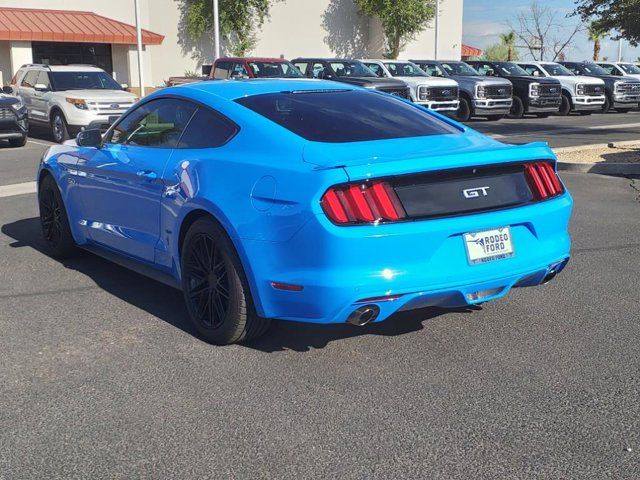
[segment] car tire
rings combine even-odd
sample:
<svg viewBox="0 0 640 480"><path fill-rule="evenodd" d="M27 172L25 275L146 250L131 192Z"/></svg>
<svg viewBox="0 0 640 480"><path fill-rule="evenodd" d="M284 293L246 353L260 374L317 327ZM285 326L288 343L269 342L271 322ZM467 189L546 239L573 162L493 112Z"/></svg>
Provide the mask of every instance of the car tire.
<svg viewBox="0 0 640 480"><path fill-rule="evenodd" d="M511 119L522 119L524 115L525 111L524 105L522 101L519 97L514 96L512 100L512 106L510 112L507 117Z"/></svg>
<svg viewBox="0 0 640 480"><path fill-rule="evenodd" d="M27 137L26 136L19 138L15 138L9 139L10 146L15 148L16 147L22 147L26 145L27 141Z"/></svg>
<svg viewBox="0 0 640 480"><path fill-rule="evenodd" d="M499 121L503 119L504 117L504 115L490 115L486 116L487 120L492 121Z"/></svg>
<svg viewBox="0 0 640 480"><path fill-rule="evenodd" d="M204 217L195 221L186 234L181 251L182 290L190 320L202 338L208 342L219 345L226 345L251 340L265 333L271 321L257 315L246 277L239 258L231 241L225 231L211 217Z"/></svg>
<svg viewBox="0 0 640 480"><path fill-rule="evenodd" d="M64 116L61 112L57 111L52 115L51 121L51 128L52 134L54 141L58 143L62 143L70 138L68 131L68 127Z"/></svg>
<svg viewBox="0 0 640 480"><path fill-rule="evenodd" d="M562 94L561 105L559 110L556 114L556 115L561 116L568 116L571 112L572 107L571 100L568 95L564 94Z"/></svg>
<svg viewBox="0 0 640 480"><path fill-rule="evenodd" d="M608 94L605 98L605 102L602 107L600 111L600 113L606 114L607 113L611 110L612 106L612 103L610 98Z"/></svg>
<svg viewBox="0 0 640 480"><path fill-rule="evenodd" d="M460 122L466 122L470 120L472 115L471 106L468 100L464 97L460 97L459 102L459 107L455 115L455 119Z"/></svg>
<svg viewBox="0 0 640 480"><path fill-rule="evenodd" d="M38 200L41 226L43 237L48 249L54 258L64 259L74 256L77 252L77 247L73 238L63 200L59 189L54 179L51 175L46 175L41 181L38 192Z"/></svg>

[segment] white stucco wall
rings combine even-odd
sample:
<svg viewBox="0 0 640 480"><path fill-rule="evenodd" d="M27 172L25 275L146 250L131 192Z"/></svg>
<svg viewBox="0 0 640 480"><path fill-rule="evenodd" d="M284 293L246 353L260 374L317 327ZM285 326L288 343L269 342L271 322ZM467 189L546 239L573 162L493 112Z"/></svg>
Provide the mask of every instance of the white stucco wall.
<svg viewBox="0 0 640 480"><path fill-rule="evenodd" d="M289 59L298 56L379 56L382 52L382 33L378 22L362 16L351 0L282 0L273 5L270 16L258 36L258 42L252 54L260 56L284 56ZM146 47L143 56L145 71L145 85L150 86L161 85L168 77L183 75L187 70L200 72L200 65L213 62L213 35L205 35L196 45L188 39L181 25L180 0L140 0L141 18L142 27L166 36L162 45ZM1 0L0 6L11 7L89 11L130 24L135 24L134 0ZM462 18L463 0L441 0L441 11L440 58L459 59L462 34ZM133 46L112 45L114 71L119 82L138 87L137 66ZM430 27L408 44L401 57L423 57L432 58L434 54L434 32ZM18 46L12 57L26 58L31 54ZM21 63L12 65L12 71L7 73L0 58L0 67L5 77L14 73Z"/></svg>

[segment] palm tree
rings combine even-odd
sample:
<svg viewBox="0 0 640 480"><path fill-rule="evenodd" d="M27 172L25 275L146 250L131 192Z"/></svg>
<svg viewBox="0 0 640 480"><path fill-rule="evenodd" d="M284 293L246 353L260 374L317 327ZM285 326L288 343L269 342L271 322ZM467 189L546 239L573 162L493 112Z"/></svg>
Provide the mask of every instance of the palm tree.
<svg viewBox="0 0 640 480"><path fill-rule="evenodd" d="M601 46L601 40L606 36L607 32L603 31L601 27L595 22L591 22L588 27L588 34L589 40L594 43L593 52L593 60L598 61L600 56Z"/></svg>
<svg viewBox="0 0 640 480"><path fill-rule="evenodd" d="M516 40L516 33L512 31L504 34L500 34L500 40L502 44L506 47L508 52L507 57L507 61L513 61L515 44Z"/></svg>

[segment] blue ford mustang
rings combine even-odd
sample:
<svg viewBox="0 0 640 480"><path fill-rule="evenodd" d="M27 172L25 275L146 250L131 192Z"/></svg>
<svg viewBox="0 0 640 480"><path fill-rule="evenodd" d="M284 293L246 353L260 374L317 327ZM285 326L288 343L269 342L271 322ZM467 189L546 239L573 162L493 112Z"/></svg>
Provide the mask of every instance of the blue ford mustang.
<svg viewBox="0 0 640 480"><path fill-rule="evenodd" d="M428 306L457 307L482 303L505 295L512 288L543 284L561 271L569 259L570 239L567 231L573 201L555 172L555 157L545 144L504 145L437 114L390 95L322 80L252 80L204 82L157 91L130 109L103 136L89 129L65 145L52 146L43 159L38 174L40 216L44 235L53 255L65 258L79 246L181 289L192 321L205 340L219 344L238 342L263 334L272 318L304 322L362 324L385 320L396 311Z"/></svg>

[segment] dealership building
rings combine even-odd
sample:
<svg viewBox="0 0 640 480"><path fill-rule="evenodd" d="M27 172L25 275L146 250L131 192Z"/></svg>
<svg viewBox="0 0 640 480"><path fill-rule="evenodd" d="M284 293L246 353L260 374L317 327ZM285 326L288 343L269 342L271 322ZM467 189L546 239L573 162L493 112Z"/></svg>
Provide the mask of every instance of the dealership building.
<svg viewBox="0 0 640 480"><path fill-rule="evenodd" d="M6 85L21 65L31 63L65 64L76 63L95 64L113 74L117 81L135 87L139 85L136 40L134 0L3 0L0 5L0 81ZM380 57L383 50L382 29L378 21L361 15L352 0L282 0L273 4L269 17L257 36L257 43L252 55L291 58L301 56ZM140 24L143 30L143 75L146 86L161 86L168 77L184 75L187 71L200 72L201 66L213 63L214 53L212 35L205 35L198 43L189 39L184 28L186 0L139 0ZM461 55L463 0L441 0L439 23L438 58L459 59ZM429 27L409 43L401 54L402 58L433 58L436 54L435 30Z"/></svg>

